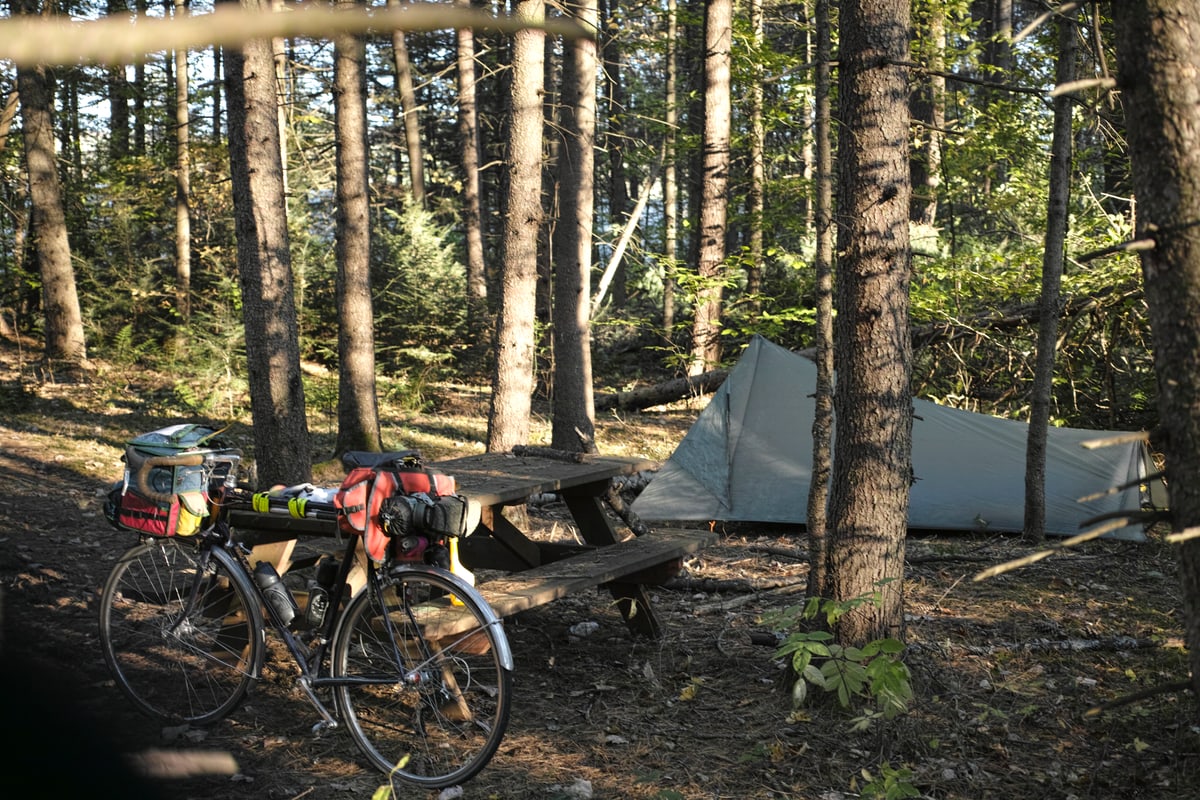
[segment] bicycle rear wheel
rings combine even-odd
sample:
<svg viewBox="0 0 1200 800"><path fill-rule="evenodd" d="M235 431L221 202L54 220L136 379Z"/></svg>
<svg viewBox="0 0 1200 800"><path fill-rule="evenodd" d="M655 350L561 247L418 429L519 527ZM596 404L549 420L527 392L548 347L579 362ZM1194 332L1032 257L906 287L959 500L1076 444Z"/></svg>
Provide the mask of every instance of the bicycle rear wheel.
<svg viewBox="0 0 1200 800"><path fill-rule="evenodd" d="M511 655L501 622L474 589L444 571L409 566L369 584L349 605L333 639L332 677L348 681L334 689L340 715L360 748L374 766L412 784L435 788L461 784L477 774L495 754L508 723L511 695Z"/></svg>
<svg viewBox="0 0 1200 800"><path fill-rule="evenodd" d="M165 722L203 724L221 719L239 703L260 674L264 656L264 627L261 609L243 569L224 550L166 538L137 545L123 555L107 578L100 598L100 636L104 657L120 689L142 712Z"/></svg>

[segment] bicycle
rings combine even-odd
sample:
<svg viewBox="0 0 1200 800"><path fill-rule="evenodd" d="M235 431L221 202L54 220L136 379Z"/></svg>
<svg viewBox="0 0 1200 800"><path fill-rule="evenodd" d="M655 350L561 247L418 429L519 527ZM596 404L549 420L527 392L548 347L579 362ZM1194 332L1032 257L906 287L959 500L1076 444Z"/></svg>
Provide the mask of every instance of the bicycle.
<svg viewBox="0 0 1200 800"><path fill-rule="evenodd" d="M416 785L434 789L461 784L483 769L496 751L506 729L510 711L513 660L502 622L473 586L442 566L401 560L395 547L381 564L361 556L361 543L350 537L331 581L328 556L315 565L328 583L326 612L312 604L324 594L314 590L303 613L272 567L249 563L249 549L229 523L229 511L236 507L300 516L336 523L338 511L333 504L254 494L236 486L236 469L210 455L191 453L147 458L130 477L138 493L160 504L177 498L152 485L149 476L155 468L202 467L211 493L209 524L192 536L144 536L120 558L105 583L100 598L100 635L104 656L120 690L143 712L165 723L202 725L218 721L233 711L262 676L268 627L281 638L299 671L298 684L319 715L314 734L344 725L371 766ZM352 592L350 576L365 564L363 588Z"/></svg>

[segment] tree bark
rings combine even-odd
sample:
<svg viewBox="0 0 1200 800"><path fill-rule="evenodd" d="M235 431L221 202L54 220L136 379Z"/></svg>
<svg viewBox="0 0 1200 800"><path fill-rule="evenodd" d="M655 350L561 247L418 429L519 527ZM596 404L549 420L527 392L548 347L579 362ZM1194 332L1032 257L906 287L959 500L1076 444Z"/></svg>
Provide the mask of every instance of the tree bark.
<svg viewBox="0 0 1200 800"><path fill-rule="evenodd" d="M543 44L544 32L530 27L513 35L513 46L510 121L507 160L508 183L507 212L504 220L500 307L495 336L495 358L488 426L487 451L505 452L528 442L534 367L538 232L543 223L541 193ZM544 0L519 0L514 15L521 20L540 24L545 16Z"/></svg>
<svg viewBox="0 0 1200 800"><path fill-rule="evenodd" d="M596 46L594 38L579 38L567 43L563 61L562 127L564 140L559 156L559 217L553 245L555 257L553 320L554 364L554 394L551 447L570 452L595 452L595 441L590 328L590 279L592 259L594 200L594 157L596 118ZM598 0L583 0L565 8L584 29L595 30L598 25Z"/></svg>
<svg viewBox="0 0 1200 800"><path fill-rule="evenodd" d="M910 193L908 163L909 122L907 69L899 65L909 57L909 0L853 0L841 4L839 74L839 222L835 334L837 382L835 389L836 437L830 506L826 596L842 602L879 592L880 602L861 605L840 618L834 632L841 642L859 644L882 636L902 636L904 555L911 467L911 356L908 295L911 267L908 231Z"/></svg>
<svg viewBox="0 0 1200 800"><path fill-rule="evenodd" d="M479 339L490 326L487 305L487 283L480 190L480 149L476 94L476 66L474 48L474 35L472 29L459 29L457 35L458 125L462 147L461 164L463 181L462 209L467 275L468 326L473 337ZM455 0L455 6L470 8L471 0Z"/></svg>
<svg viewBox="0 0 1200 800"><path fill-rule="evenodd" d="M423 165L423 150L420 133L420 127L416 97L410 62L403 30L397 29L392 32L393 55L396 89L399 96L403 120L410 186L413 201L419 206L425 206L425 183ZM387 0L387 6L392 7L399 5L402 0Z"/></svg>
<svg viewBox="0 0 1200 800"><path fill-rule="evenodd" d="M816 65L815 88L815 183L814 212L816 227L816 247L814 260L816 307L816 350L817 380L814 401L812 471L807 508L807 530L810 554L810 572L807 590L809 598L818 598L825 589L827 564L829 479L832 469L833 394L833 269L835 232L832 219L833 182L831 109L832 69L830 0L817 0L815 11Z"/></svg>
<svg viewBox="0 0 1200 800"><path fill-rule="evenodd" d="M629 217L629 192L624 157L627 139L624 120L628 105L623 72L623 54L621 45L622 19L619 0L606 0L605 36L603 52L608 104L605 150L609 157L609 192L610 222L612 229L619 230L625 226ZM618 263L612 279L611 292L613 307L622 309L627 301L626 270L622 263Z"/></svg>
<svg viewBox="0 0 1200 800"><path fill-rule="evenodd" d="M1196 77L1200 72L1200 6L1187 0L1134 0L1111 5L1117 36L1118 84L1126 114L1133 186L1138 208L1136 238L1153 240L1154 248L1140 253L1153 341L1160 421L1166 433L1164 446L1173 532L1180 532L1200 526L1200 415L1196 409L1200 391L1200 243L1195 234L1196 219L1200 218L1200 113ZM1193 690L1200 696L1200 539L1193 538L1179 545L1184 617Z"/></svg>
<svg viewBox="0 0 1200 800"><path fill-rule="evenodd" d="M339 388L338 395L338 427L335 456L351 450L382 451L376 391L374 327L370 274L369 156L366 91L366 47L360 36L340 35L334 38L334 96L336 136L336 236ZM357 0L338 0L337 7L349 10L359 7Z"/></svg>
<svg viewBox="0 0 1200 800"><path fill-rule="evenodd" d="M298 328L290 257L277 105L277 88L272 43L267 40L251 40L240 48L225 48L225 69L228 95L229 143L239 270L240 274L258 485L307 483L312 474L303 385L299 365ZM242 8L259 12L269 9L268 0L242 0Z"/></svg>
<svg viewBox="0 0 1200 800"><path fill-rule="evenodd" d="M675 274L678 267L678 174L677 157L678 93L677 89L678 27L678 15L677 0L667 0L667 37L665 59L665 93L665 136L663 182L664 257L663 266L663 299L662 303L663 331L668 341L672 340L675 321Z"/></svg>
<svg viewBox="0 0 1200 800"><path fill-rule="evenodd" d="M945 127L945 100L946 84L944 58L946 39L944 7L939 3L925 3L924 8L925 16L922 21L922 30L917 40L924 49L924 57L928 71L922 82L913 92L911 101L915 141L911 161L911 179L913 190L910 218L913 223L931 228L936 224L941 171L943 131Z"/></svg>
<svg viewBox="0 0 1200 800"><path fill-rule="evenodd" d="M753 315L761 310L762 275L764 248L765 175L764 80L763 49L765 42L763 0L750 0L750 18L753 47L753 75L749 89L750 94L749 125L749 154L750 168L749 185L747 190L748 232L748 246L746 256L746 292L749 302L748 308Z"/></svg>
<svg viewBox="0 0 1200 800"><path fill-rule="evenodd" d="M732 0L710 0L706 5L705 28L705 69L703 155L703 178L700 203L700 246L697 264L699 283L695 310L690 374L696 374L716 367L720 361L720 324L723 288L730 155L731 93Z"/></svg>
<svg viewBox="0 0 1200 800"><path fill-rule="evenodd" d="M128 157L130 144L129 129L129 87L124 65L109 65L106 72L106 79L110 112L109 117L109 154L113 161ZM108 0L106 15L112 17L119 16L130 17L127 0Z"/></svg>
<svg viewBox="0 0 1200 800"><path fill-rule="evenodd" d="M176 145L175 252L176 308L185 327L191 319L191 245L190 132L188 52L185 48L175 51L175 123ZM188 15L187 0L173 0L175 17L182 19Z"/></svg>
<svg viewBox="0 0 1200 800"><path fill-rule="evenodd" d="M1059 316L1062 310L1061 289L1068 229L1073 147L1072 117L1073 99L1068 93L1054 98L1054 122L1052 135L1047 224L1043 262L1036 366L1030 401L1030 414L1026 458L1024 524L1023 539L1030 543L1041 543L1045 537L1045 481L1047 437L1051 406ZM1056 82L1060 86L1074 81L1076 72L1076 30L1074 20L1068 16L1058 17L1059 49Z"/></svg>
<svg viewBox="0 0 1200 800"><path fill-rule="evenodd" d="M20 101L32 218L32 237L40 271L45 329L44 353L49 366L60 361L73 368L83 364L87 357L82 318L72 261L60 179L57 169L55 137L52 121L53 95L52 80L45 66L17 67L17 85ZM13 13L32 16L38 13L37 0L16 0L12 6Z"/></svg>

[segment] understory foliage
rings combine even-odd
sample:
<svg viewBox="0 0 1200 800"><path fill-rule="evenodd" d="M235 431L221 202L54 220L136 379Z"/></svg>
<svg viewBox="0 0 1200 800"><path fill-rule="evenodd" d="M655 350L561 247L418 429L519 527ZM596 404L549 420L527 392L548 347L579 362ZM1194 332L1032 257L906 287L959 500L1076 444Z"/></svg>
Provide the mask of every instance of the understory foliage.
<svg viewBox="0 0 1200 800"><path fill-rule="evenodd" d="M865 731L879 720L890 720L906 711L913 696L910 672L900 657L905 649L904 643L891 637L870 641L859 647L836 643L831 632L840 617L864 605L880 605L883 595L877 591L846 601L811 597L805 604L792 606L764 615L763 623L773 630L788 632L774 656L785 659L795 679L792 688L793 707L799 711L809 699L811 688L835 696L840 706L848 709L858 701L867 705L853 721L851 731Z"/></svg>

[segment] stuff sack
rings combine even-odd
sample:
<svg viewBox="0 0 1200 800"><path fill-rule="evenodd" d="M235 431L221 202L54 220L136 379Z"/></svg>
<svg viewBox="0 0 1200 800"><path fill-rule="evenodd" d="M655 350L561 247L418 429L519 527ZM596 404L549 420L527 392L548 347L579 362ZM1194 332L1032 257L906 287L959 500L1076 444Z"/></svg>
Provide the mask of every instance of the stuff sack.
<svg viewBox="0 0 1200 800"><path fill-rule="evenodd" d="M346 533L362 535L365 550L373 560L380 562L384 560L390 535L386 521L379 513L388 499L398 495L424 495L435 501L442 496L454 496L456 488L454 478L436 471L423 468L418 459L411 456L390 463L385 460L374 466L358 466L351 470L334 496L334 505L340 510L339 525Z"/></svg>
<svg viewBox="0 0 1200 800"><path fill-rule="evenodd" d="M215 439L218 431L204 426L186 424L172 426L141 435L127 442L124 458L126 467L123 481L115 484L105 505L105 515L115 527L161 537L194 535L203 528L208 511L210 489L225 483L236 482L236 467L242 457L239 450L219 446ZM171 497L170 502L148 496L138 489L137 477L150 458L181 455L202 456L202 464L151 467L146 476L146 486L152 493Z"/></svg>
<svg viewBox="0 0 1200 800"><path fill-rule="evenodd" d="M193 535L201 529L204 519L207 515L207 495L203 493L189 493L185 495L176 495L170 504L161 504L144 497L133 489L128 489L121 483L117 483L116 497L110 500L111 512L110 520L117 528L163 537Z"/></svg>

